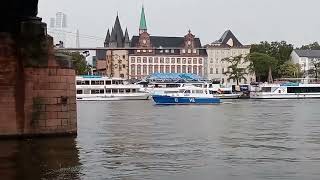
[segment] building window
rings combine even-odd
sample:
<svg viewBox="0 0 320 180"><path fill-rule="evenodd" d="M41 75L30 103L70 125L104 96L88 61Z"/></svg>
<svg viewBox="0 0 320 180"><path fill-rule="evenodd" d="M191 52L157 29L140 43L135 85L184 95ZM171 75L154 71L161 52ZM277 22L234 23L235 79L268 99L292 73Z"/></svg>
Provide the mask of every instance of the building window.
<svg viewBox="0 0 320 180"><path fill-rule="evenodd" d="M120 74L120 78L124 78L124 74Z"/></svg>
<svg viewBox="0 0 320 180"><path fill-rule="evenodd" d="M193 53L196 54L197 52L197 50L195 49L193 49Z"/></svg>
<svg viewBox="0 0 320 180"><path fill-rule="evenodd" d="M149 62L150 64L153 63L153 58L151 57L149 57Z"/></svg>
<svg viewBox="0 0 320 180"><path fill-rule="evenodd" d="M197 70L197 66L193 66L193 74L198 74Z"/></svg>
<svg viewBox="0 0 320 180"><path fill-rule="evenodd" d="M162 56L160 59L160 63L164 63L164 58Z"/></svg>
<svg viewBox="0 0 320 180"><path fill-rule="evenodd" d="M136 51L139 53L142 51L138 50Z"/></svg>
<svg viewBox="0 0 320 180"><path fill-rule="evenodd" d="M213 74L213 68L210 68L210 74Z"/></svg>
<svg viewBox="0 0 320 180"><path fill-rule="evenodd" d="M199 64L202 64L203 63L203 59L201 58L199 58Z"/></svg>
<svg viewBox="0 0 320 180"><path fill-rule="evenodd" d="M135 65L131 65L131 76L135 76Z"/></svg>
<svg viewBox="0 0 320 180"><path fill-rule="evenodd" d="M181 58L177 58L177 64L180 64L181 62Z"/></svg>
<svg viewBox="0 0 320 180"><path fill-rule="evenodd" d="M230 83L230 79L227 79L227 83Z"/></svg>
<svg viewBox="0 0 320 180"><path fill-rule="evenodd" d="M164 73L164 66L162 65L160 65L160 73Z"/></svg>
<svg viewBox="0 0 320 180"><path fill-rule="evenodd" d="M197 58L194 58L193 60L193 64L197 64Z"/></svg>
<svg viewBox="0 0 320 180"><path fill-rule="evenodd" d="M191 52L191 49L188 49L188 54L192 53Z"/></svg>
<svg viewBox="0 0 320 180"><path fill-rule="evenodd" d="M165 53L169 53L170 52L168 48L167 50L166 48Z"/></svg>
<svg viewBox="0 0 320 180"><path fill-rule="evenodd" d="M124 55L121 57L124 59L126 59L126 56Z"/></svg>
<svg viewBox="0 0 320 180"><path fill-rule="evenodd" d="M160 66L156 65L154 67L154 73L159 73L159 67Z"/></svg>
<svg viewBox="0 0 320 180"><path fill-rule="evenodd" d="M211 58L210 61L210 63L213 63L213 58Z"/></svg>
<svg viewBox="0 0 320 180"><path fill-rule="evenodd" d="M147 50L143 50L144 53L148 51Z"/></svg>
<svg viewBox="0 0 320 180"><path fill-rule="evenodd" d="M135 57L131 57L131 63L135 63Z"/></svg>
<svg viewBox="0 0 320 180"><path fill-rule="evenodd" d="M171 58L171 63L174 64L175 64L175 58Z"/></svg>
<svg viewBox="0 0 320 180"><path fill-rule="evenodd" d="M166 64L169 64L170 62L170 58L166 58L165 60Z"/></svg>
<svg viewBox="0 0 320 180"><path fill-rule="evenodd" d="M171 52L172 54L176 52L175 51L174 49L171 49Z"/></svg>
<svg viewBox="0 0 320 180"><path fill-rule="evenodd" d="M147 65L143 65L143 75L147 75Z"/></svg>
<svg viewBox="0 0 320 180"><path fill-rule="evenodd" d="M188 67L188 73L192 73L192 66L190 64Z"/></svg>
<svg viewBox="0 0 320 180"><path fill-rule="evenodd" d="M141 65L137 65L137 75L141 75Z"/></svg>
<svg viewBox="0 0 320 180"><path fill-rule="evenodd" d="M186 73L186 65L183 65L182 68L182 73Z"/></svg>
<svg viewBox="0 0 320 180"><path fill-rule="evenodd" d="M167 72L165 73L170 73L170 65L166 65L165 71Z"/></svg>
<svg viewBox="0 0 320 180"><path fill-rule="evenodd" d="M138 57L137 59L137 63L141 63L141 57Z"/></svg>
<svg viewBox="0 0 320 180"><path fill-rule="evenodd" d="M218 68L216 68L216 74L219 74Z"/></svg>
<svg viewBox="0 0 320 180"><path fill-rule="evenodd" d="M201 66L199 66L198 71L198 75L200 76L204 75L202 74L203 70L203 67Z"/></svg>
<svg viewBox="0 0 320 180"><path fill-rule="evenodd" d="M173 64L171 67L171 73L175 73L175 66Z"/></svg>
<svg viewBox="0 0 320 180"><path fill-rule="evenodd" d="M151 65L149 65L149 70L148 68L149 73L150 74L148 75L153 74L153 66Z"/></svg>
<svg viewBox="0 0 320 180"><path fill-rule="evenodd" d="M182 61L183 64L186 64L186 58L183 58Z"/></svg>
<svg viewBox="0 0 320 180"><path fill-rule="evenodd" d="M154 59L154 63L158 63L158 59L160 58L156 57Z"/></svg>
<svg viewBox="0 0 320 180"><path fill-rule="evenodd" d="M147 57L143 57L143 63L147 63Z"/></svg>
<svg viewBox="0 0 320 180"><path fill-rule="evenodd" d="M179 64L177 67L177 73L181 73L181 66Z"/></svg>
<svg viewBox="0 0 320 180"><path fill-rule="evenodd" d="M188 58L188 64L191 64L192 63L192 59L190 58Z"/></svg>
<svg viewBox="0 0 320 180"><path fill-rule="evenodd" d="M182 53L185 54L186 52L186 50L184 49L182 49Z"/></svg>
<svg viewBox="0 0 320 180"><path fill-rule="evenodd" d="M222 69L222 74L226 73L225 72L225 69L223 67Z"/></svg>
<svg viewBox="0 0 320 180"><path fill-rule="evenodd" d="M151 51L153 50L148 50L149 53L153 52Z"/></svg>
<svg viewBox="0 0 320 180"><path fill-rule="evenodd" d="M219 61L217 57L216 59L216 63L219 63Z"/></svg>

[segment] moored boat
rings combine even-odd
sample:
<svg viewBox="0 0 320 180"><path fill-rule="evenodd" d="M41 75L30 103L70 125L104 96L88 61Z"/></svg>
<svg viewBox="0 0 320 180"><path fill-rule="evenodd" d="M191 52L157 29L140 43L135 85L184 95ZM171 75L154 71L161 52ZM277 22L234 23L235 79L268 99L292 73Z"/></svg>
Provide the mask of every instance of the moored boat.
<svg viewBox="0 0 320 180"><path fill-rule="evenodd" d="M140 85L129 84L125 82L125 80L118 78L113 78L97 76L77 76L76 79L76 86L77 94L76 96L78 101L106 101L129 100L149 100L150 94L144 91Z"/></svg>
<svg viewBox="0 0 320 180"><path fill-rule="evenodd" d="M263 83L265 84L261 84L253 86L250 93L250 98L255 99L299 99L316 98L320 98L320 84L313 84L291 83L273 84Z"/></svg>
<svg viewBox="0 0 320 180"><path fill-rule="evenodd" d="M220 99L208 93L208 91L198 87L182 87L184 88L180 88L180 90L178 93L174 92L163 92L163 94L154 94L152 97L155 103L159 105L175 105L196 104L216 104L220 103Z"/></svg>

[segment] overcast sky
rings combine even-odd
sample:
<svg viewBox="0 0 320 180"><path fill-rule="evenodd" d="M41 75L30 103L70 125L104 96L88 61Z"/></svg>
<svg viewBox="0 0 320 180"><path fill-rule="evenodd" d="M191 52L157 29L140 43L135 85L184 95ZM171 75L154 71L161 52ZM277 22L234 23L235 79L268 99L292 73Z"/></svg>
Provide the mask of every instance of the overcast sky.
<svg viewBox="0 0 320 180"><path fill-rule="evenodd" d="M80 41L82 47L95 46L103 46L103 40L106 34L108 28L113 26L118 11L121 24L123 28L128 27L129 35L137 35L142 4L144 3L148 29L148 32L152 35L175 36L184 36L189 28L198 37L200 37L203 44L209 43L220 38L220 37L225 30L230 29L243 44L248 44L257 43L264 40L271 41L275 41L285 40L298 46L320 40L320 14L319 10L320 4L320 0L39 0L39 17L49 24L50 17L54 17L56 12L64 12L68 17L68 26L71 31L79 29L81 38ZM88 35L97 37L102 39L92 39L84 38L83 35ZM75 39L71 33L68 37Z"/></svg>

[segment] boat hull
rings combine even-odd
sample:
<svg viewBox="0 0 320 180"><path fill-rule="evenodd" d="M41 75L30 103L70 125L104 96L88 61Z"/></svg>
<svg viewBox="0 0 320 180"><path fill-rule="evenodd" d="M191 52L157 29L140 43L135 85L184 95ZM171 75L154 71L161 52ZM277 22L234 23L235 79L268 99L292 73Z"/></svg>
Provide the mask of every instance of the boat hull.
<svg viewBox="0 0 320 180"><path fill-rule="evenodd" d="M155 95L152 97L155 103L159 105L177 105L194 104L216 104L220 103L220 99L219 98L211 97L213 98L197 97L182 97L168 96L162 95L164 96L159 95Z"/></svg>
<svg viewBox="0 0 320 180"><path fill-rule="evenodd" d="M296 93L298 94L292 93L282 94L264 93L251 93L250 96L251 99L305 99L320 98L320 93Z"/></svg>
<svg viewBox="0 0 320 180"><path fill-rule="evenodd" d="M77 96L77 101L116 101L137 100L149 100L150 95L147 93L142 93L144 94L126 95L127 94L119 95L120 94L113 96L104 96L106 95L98 96Z"/></svg>

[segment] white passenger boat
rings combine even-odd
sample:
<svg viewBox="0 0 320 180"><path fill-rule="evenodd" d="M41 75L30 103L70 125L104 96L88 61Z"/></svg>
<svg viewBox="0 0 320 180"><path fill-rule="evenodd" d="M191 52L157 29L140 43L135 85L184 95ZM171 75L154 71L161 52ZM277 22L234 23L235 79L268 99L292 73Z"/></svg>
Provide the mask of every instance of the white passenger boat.
<svg viewBox="0 0 320 180"><path fill-rule="evenodd" d="M250 98L255 99L295 99L316 98L320 98L320 84L309 84L293 83L273 84L263 83L265 84L261 84L253 86L252 86L250 94Z"/></svg>
<svg viewBox="0 0 320 180"><path fill-rule="evenodd" d="M82 101L105 101L128 100L148 100L150 96L149 92L144 91L140 85L129 84L123 79L117 78L113 78L97 76L77 76L76 79L77 100Z"/></svg>

